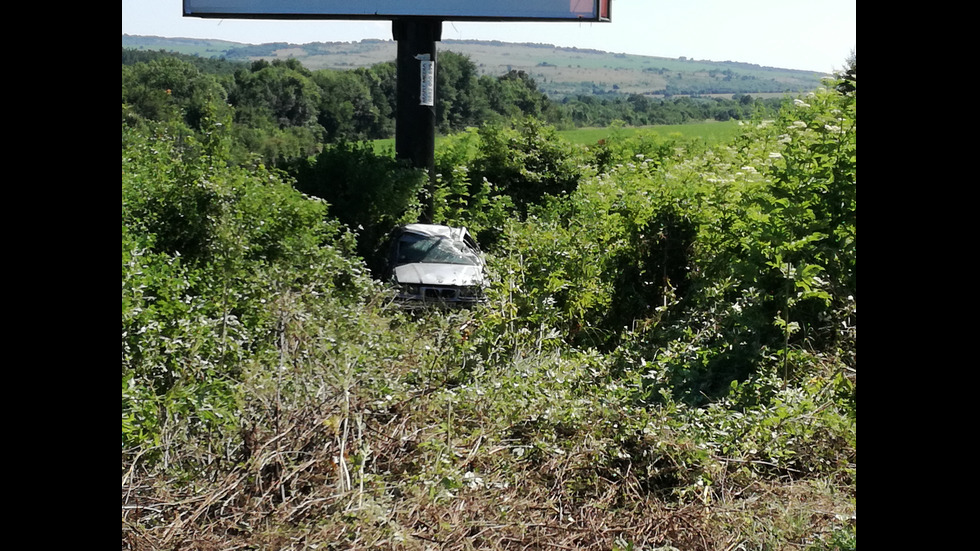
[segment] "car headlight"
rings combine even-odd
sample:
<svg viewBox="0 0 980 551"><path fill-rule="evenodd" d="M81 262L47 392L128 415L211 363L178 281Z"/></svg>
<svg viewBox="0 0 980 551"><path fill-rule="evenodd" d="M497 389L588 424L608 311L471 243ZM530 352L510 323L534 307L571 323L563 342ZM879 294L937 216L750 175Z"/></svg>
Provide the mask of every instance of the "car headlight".
<svg viewBox="0 0 980 551"><path fill-rule="evenodd" d="M420 295L420 286L413 284L407 284L403 286L403 293L410 295Z"/></svg>

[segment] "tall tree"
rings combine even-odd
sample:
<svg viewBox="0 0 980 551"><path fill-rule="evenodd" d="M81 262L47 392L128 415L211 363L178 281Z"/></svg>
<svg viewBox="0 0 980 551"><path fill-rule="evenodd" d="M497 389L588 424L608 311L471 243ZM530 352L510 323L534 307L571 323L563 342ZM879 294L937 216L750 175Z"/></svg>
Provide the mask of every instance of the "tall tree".
<svg viewBox="0 0 980 551"><path fill-rule="evenodd" d="M314 80L319 86L322 92L318 106L319 120L325 131L325 141L329 142L362 140L377 137L377 132L382 116L375 102L366 76L369 72L322 70L314 73Z"/></svg>
<svg viewBox="0 0 980 551"><path fill-rule="evenodd" d="M122 67L122 102L131 116L156 121L171 121L180 120L193 129L199 130L208 104L212 103L227 114L226 92L214 77L203 73L190 63L173 57L161 57L150 61Z"/></svg>
<svg viewBox="0 0 980 551"><path fill-rule="evenodd" d="M249 109L256 109L264 113L278 128L311 126L316 125L317 106L320 99L320 89L310 77L311 75L296 62L292 63L254 63L251 71L240 71L236 73L235 88L228 99L236 108Z"/></svg>
<svg viewBox="0 0 980 551"><path fill-rule="evenodd" d="M444 133L462 130L469 126L476 126L485 120L490 115L488 102L478 85L477 68L474 62L468 56L450 51L439 53L437 69L437 130Z"/></svg>

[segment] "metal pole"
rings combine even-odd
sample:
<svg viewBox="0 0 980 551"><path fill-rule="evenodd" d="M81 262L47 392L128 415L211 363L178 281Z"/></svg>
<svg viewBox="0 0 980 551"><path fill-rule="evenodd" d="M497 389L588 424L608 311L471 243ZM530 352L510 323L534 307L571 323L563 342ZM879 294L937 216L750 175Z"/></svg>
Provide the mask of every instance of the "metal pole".
<svg viewBox="0 0 980 551"><path fill-rule="evenodd" d="M442 21L437 19L419 18L394 19L392 23L393 36L397 43L397 61L395 150L397 158L409 160L415 168L434 169L435 105L424 105L422 96L423 74L423 61L431 61L434 68L436 59L436 42L441 40ZM435 77L434 73L430 75L433 83L433 94Z"/></svg>
<svg viewBox="0 0 980 551"><path fill-rule="evenodd" d="M441 40L442 21L438 19L422 18L393 19L392 26L393 38L397 41L396 78L396 117L395 144L396 158L408 160L413 167L426 169L429 175L428 202L422 215L423 222L431 222L434 214L435 167L434 163L435 125L436 114L435 101L436 42Z"/></svg>

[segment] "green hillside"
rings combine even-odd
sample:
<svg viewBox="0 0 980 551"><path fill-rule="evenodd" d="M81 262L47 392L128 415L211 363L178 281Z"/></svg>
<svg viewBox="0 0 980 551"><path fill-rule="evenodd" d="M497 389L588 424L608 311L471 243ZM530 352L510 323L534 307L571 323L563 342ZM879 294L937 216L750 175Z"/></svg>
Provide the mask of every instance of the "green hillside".
<svg viewBox="0 0 980 551"><path fill-rule="evenodd" d="M825 75L815 72L776 68L732 61L711 61L634 55L540 44L445 40L438 45L440 51L451 51L470 56L482 74L498 76L513 70L523 71L535 79L541 90L553 98L579 94L641 94L653 96L688 94L706 95L719 94L796 94L816 89ZM252 45L212 40L122 35L122 47L143 50L163 50L205 57L223 57L229 60L255 60L296 59L309 69L351 69L394 60L396 55L396 42L392 40L363 40L359 42L318 42L299 45L283 43Z"/></svg>

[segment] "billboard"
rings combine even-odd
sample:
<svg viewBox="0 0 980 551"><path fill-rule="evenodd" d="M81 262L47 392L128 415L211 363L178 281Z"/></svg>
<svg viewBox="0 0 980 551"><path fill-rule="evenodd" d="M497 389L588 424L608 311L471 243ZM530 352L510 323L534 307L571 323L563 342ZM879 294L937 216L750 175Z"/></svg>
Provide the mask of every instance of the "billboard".
<svg viewBox="0 0 980 551"><path fill-rule="evenodd" d="M238 19L324 19L355 20L362 19L385 20L408 17L424 17L455 21L610 21L609 0L183 0L183 15L189 17Z"/></svg>

